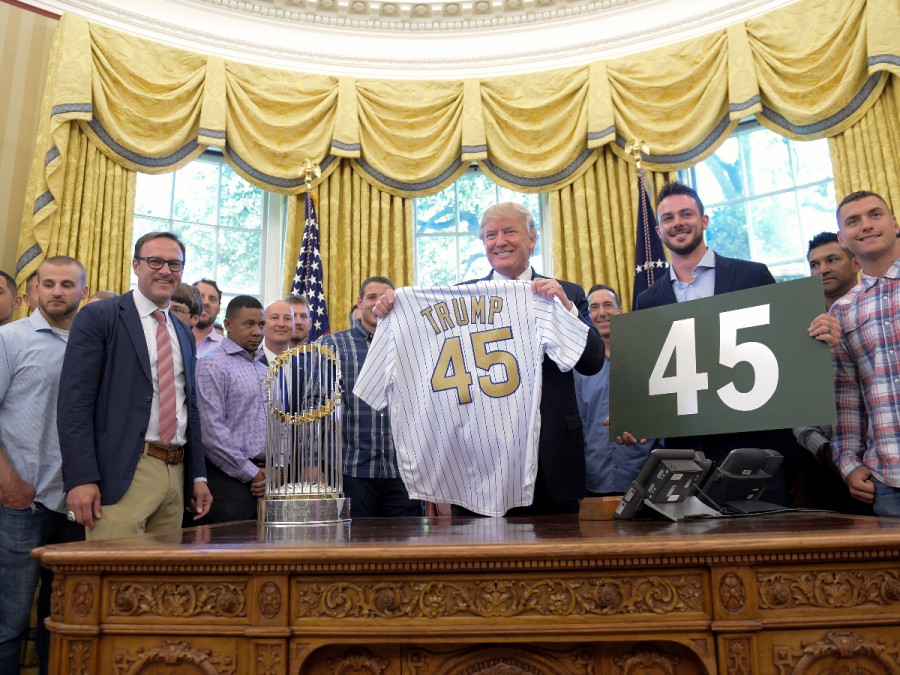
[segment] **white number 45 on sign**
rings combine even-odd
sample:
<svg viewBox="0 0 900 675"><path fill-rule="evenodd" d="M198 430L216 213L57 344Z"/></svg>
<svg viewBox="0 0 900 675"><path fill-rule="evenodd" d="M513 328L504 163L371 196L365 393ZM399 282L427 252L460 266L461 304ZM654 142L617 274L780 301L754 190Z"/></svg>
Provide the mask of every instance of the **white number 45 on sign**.
<svg viewBox="0 0 900 675"><path fill-rule="evenodd" d="M754 371L753 386L749 391L740 392L731 381L716 392L725 405L737 411L751 411L762 407L774 394L778 386L779 368L776 357L768 347L758 342L738 342L738 329L768 325L770 321L769 305L765 304L720 313L719 364L731 368L742 362L748 363ZM709 389L708 373L697 371L695 318L689 318L673 322L651 374L648 384L650 396L676 394L677 415L692 415L698 413L698 392ZM664 375L674 355L675 373L669 376Z"/></svg>

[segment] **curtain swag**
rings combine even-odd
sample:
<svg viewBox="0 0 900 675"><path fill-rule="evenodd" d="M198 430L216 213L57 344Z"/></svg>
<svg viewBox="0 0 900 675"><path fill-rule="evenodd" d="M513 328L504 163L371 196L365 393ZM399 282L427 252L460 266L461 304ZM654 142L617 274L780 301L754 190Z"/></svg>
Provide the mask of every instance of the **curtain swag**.
<svg viewBox="0 0 900 675"><path fill-rule="evenodd" d="M209 147L220 148L229 164L248 181L267 190L295 195L305 190L301 167L307 158L319 163L324 173L315 186L323 185L339 167L383 193L402 199L433 193L451 184L474 161L498 184L524 192L554 192L588 178L615 156L624 161L626 141L637 136L652 148L644 167L662 174L691 166L714 152L741 120L754 115L764 126L793 139L831 138L856 124L878 99L891 75L900 77L900 17L895 0L800 0L779 10L685 42L634 55L573 68L517 76L451 81L382 81L289 72L228 61L159 44L66 15L60 21L52 45L38 139L16 267L20 282L35 268L50 244L50 231L65 192L72 126L77 126L92 145L114 164L132 172L166 173L185 165Z"/></svg>

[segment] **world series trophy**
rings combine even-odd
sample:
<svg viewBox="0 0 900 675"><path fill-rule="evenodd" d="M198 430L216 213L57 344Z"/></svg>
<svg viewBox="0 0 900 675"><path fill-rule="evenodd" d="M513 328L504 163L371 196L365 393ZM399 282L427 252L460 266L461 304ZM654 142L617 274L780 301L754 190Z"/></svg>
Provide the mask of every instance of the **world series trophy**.
<svg viewBox="0 0 900 675"><path fill-rule="evenodd" d="M266 532L289 526L334 523L348 523L350 519L350 500L343 495L341 435L341 373L337 353L330 347L317 344L308 344L292 348L277 356L268 368L265 385L268 409L265 468L265 496L258 501L258 524Z"/></svg>

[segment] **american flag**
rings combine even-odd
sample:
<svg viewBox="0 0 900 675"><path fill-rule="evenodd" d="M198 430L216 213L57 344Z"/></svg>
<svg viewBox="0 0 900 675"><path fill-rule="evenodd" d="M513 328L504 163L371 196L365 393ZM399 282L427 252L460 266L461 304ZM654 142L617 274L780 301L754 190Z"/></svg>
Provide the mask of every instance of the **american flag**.
<svg viewBox="0 0 900 675"><path fill-rule="evenodd" d="M309 299L311 324L307 342L312 342L322 335L330 333L325 296L323 288L323 277L320 250L319 229L311 192L307 189L305 208L305 227L298 262L292 284L291 293L297 295L304 295Z"/></svg>
<svg viewBox="0 0 900 675"><path fill-rule="evenodd" d="M643 173L640 171L638 181L639 197L637 221L636 252L635 274L633 287L632 310L636 309L635 304L639 294L651 286L664 271L667 265L663 246L657 230L657 223L651 202L645 188Z"/></svg>

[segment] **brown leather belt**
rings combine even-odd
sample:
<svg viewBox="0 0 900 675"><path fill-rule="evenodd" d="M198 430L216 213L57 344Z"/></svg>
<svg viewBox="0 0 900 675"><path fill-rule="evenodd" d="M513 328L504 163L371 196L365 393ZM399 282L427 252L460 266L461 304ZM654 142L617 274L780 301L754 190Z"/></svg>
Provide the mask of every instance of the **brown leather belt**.
<svg viewBox="0 0 900 675"><path fill-rule="evenodd" d="M144 452L150 456L161 460L168 464L178 464L182 462L184 457L184 451L183 447L172 448L148 442L144 442Z"/></svg>

